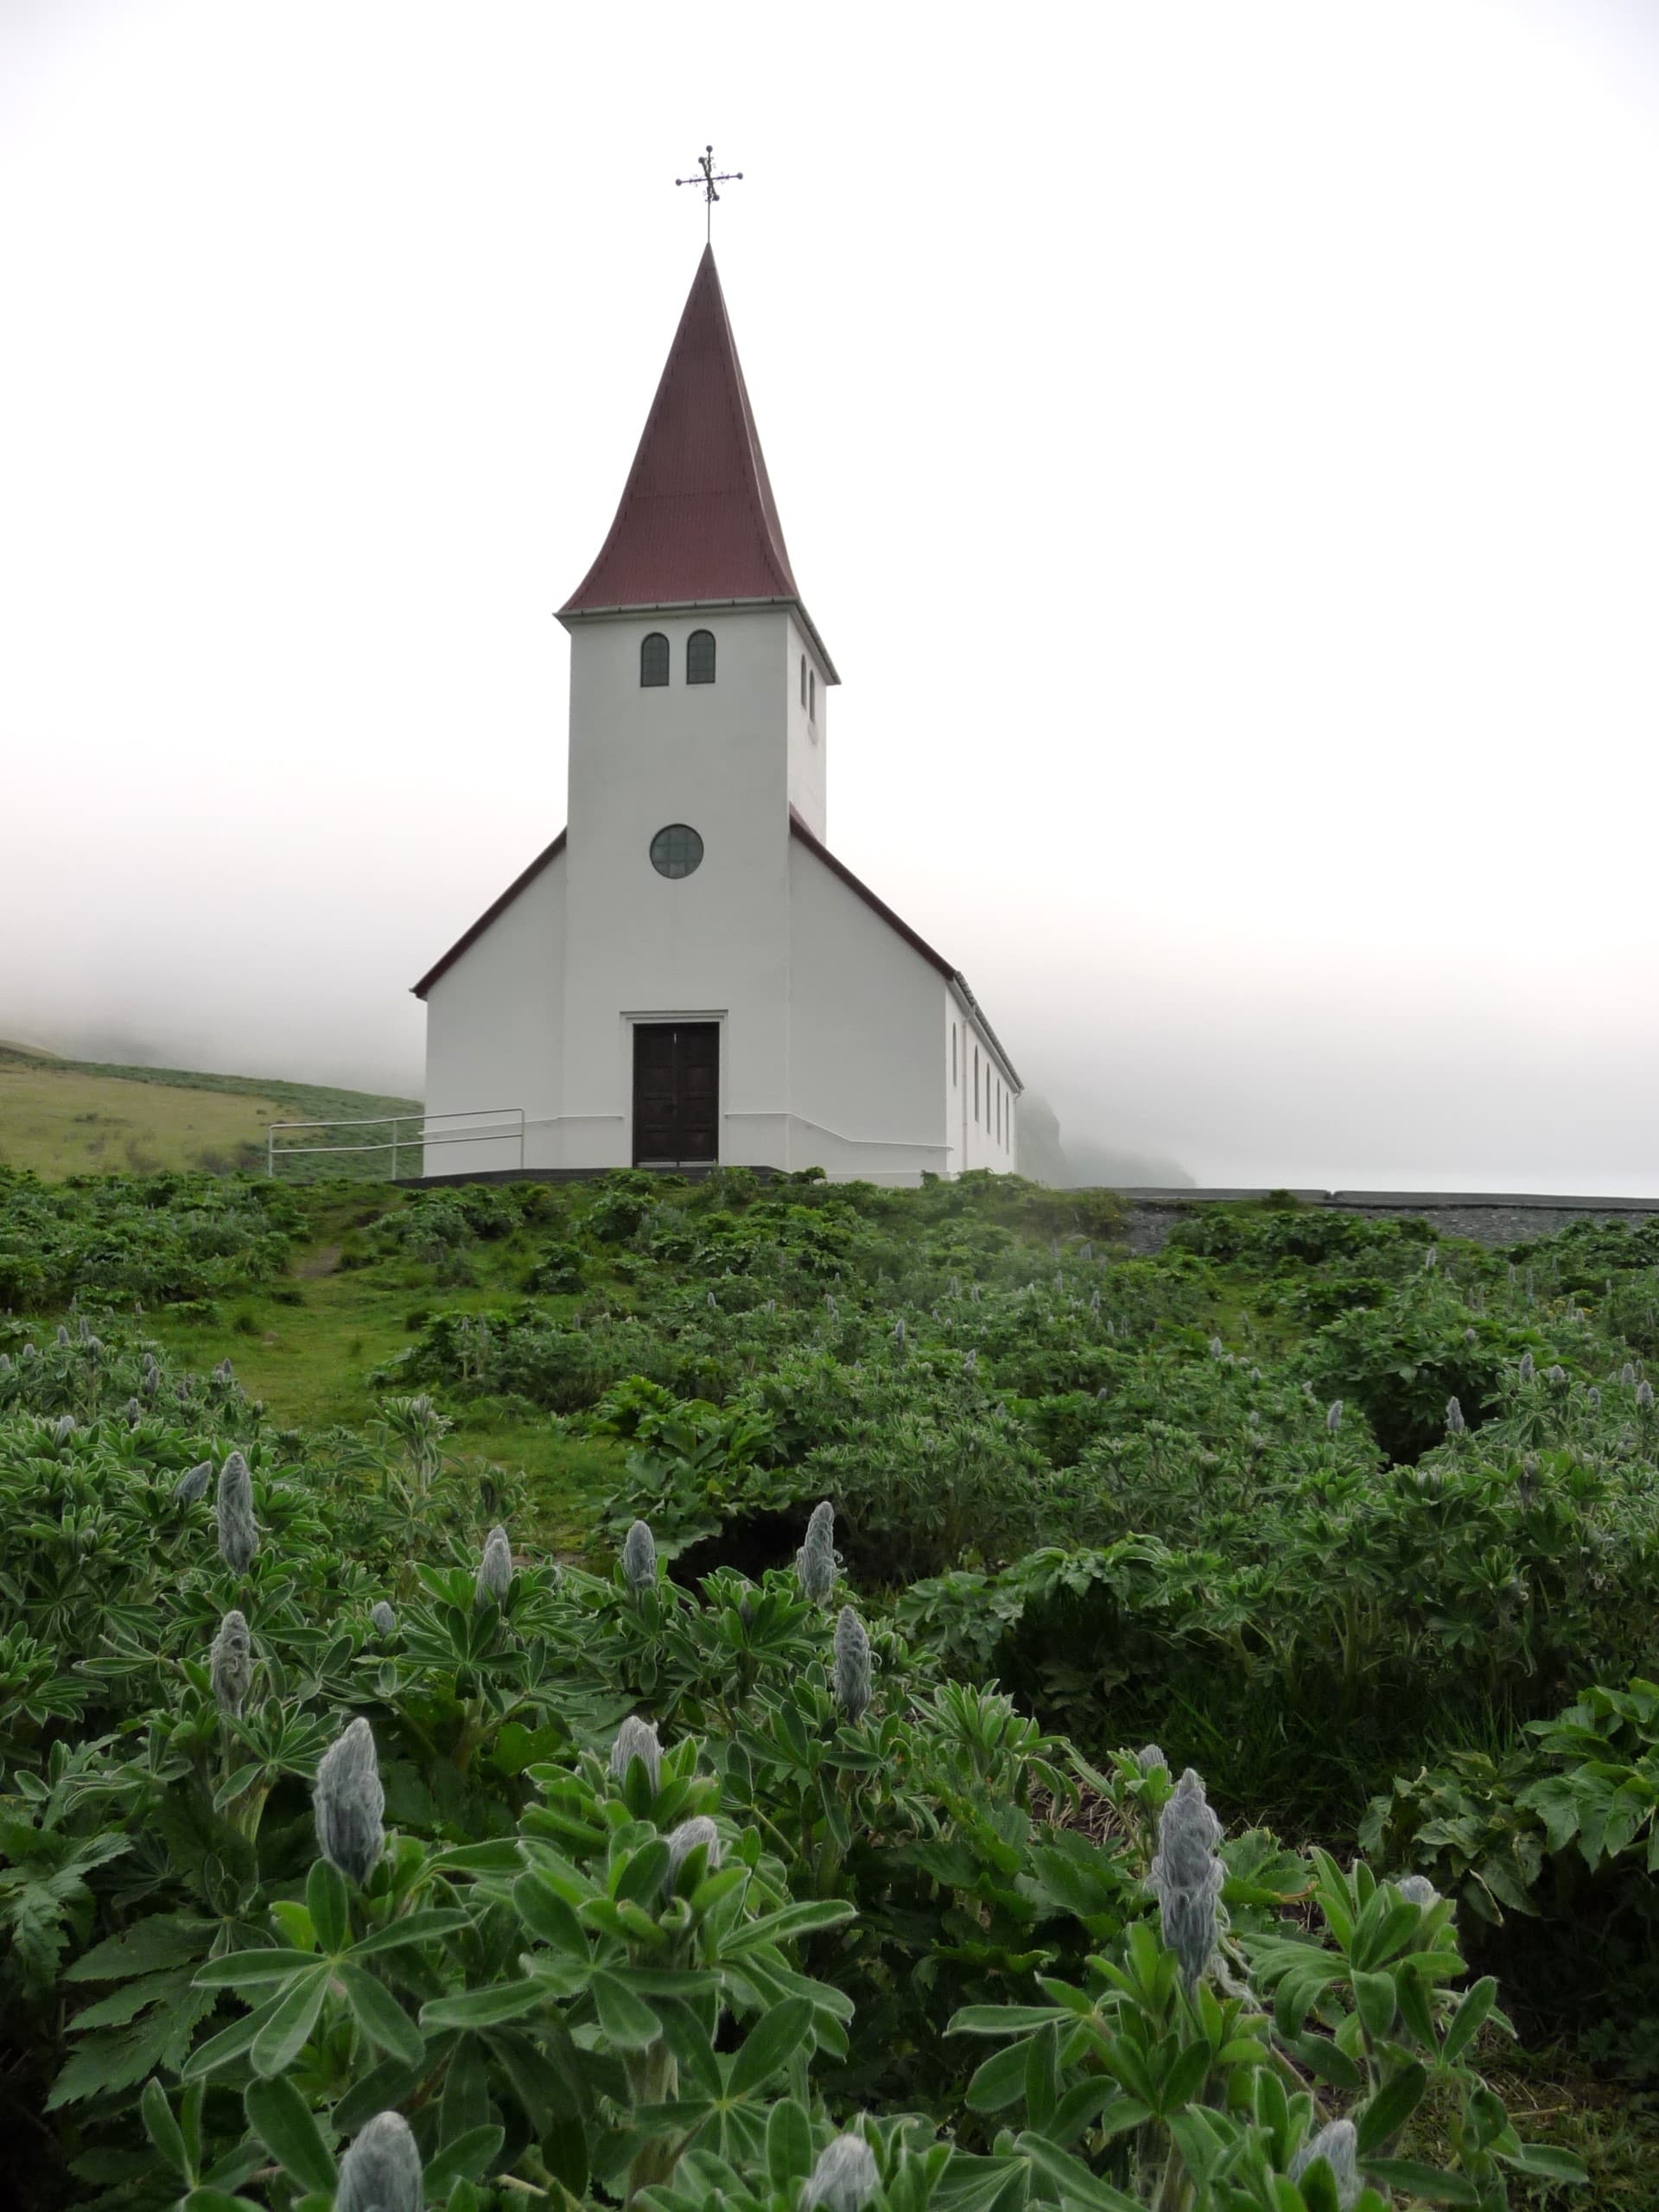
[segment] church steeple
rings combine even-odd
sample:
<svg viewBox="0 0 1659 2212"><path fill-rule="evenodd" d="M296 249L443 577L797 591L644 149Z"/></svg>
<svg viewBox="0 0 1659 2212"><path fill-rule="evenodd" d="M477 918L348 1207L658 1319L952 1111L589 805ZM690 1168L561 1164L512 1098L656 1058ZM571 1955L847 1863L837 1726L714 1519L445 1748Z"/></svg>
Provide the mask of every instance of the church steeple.
<svg viewBox="0 0 1659 2212"><path fill-rule="evenodd" d="M738 603L792 605L823 653L794 579L713 255L704 249L610 531L585 579L560 610L561 620L629 610ZM836 672L823 652L825 676L834 683Z"/></svg>

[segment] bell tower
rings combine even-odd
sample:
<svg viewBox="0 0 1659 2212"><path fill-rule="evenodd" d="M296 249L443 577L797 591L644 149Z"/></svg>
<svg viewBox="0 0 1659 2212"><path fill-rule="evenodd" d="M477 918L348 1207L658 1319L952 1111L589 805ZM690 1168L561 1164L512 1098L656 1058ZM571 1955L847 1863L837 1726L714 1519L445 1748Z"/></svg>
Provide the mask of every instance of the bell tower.
<svg viewBox="0 0 1659 2212"><path fill-rule="evenodd" d="M586 577L558 613L572 639L563 1003L565 1114L582 1117L581 1096L637 1083L632 1025L719 1020L721 1116L775 1114L787 1093L791 810L818 836L824 835L827 691L838 679L793 576L711 249L703 251L609 533Z"/></svg>

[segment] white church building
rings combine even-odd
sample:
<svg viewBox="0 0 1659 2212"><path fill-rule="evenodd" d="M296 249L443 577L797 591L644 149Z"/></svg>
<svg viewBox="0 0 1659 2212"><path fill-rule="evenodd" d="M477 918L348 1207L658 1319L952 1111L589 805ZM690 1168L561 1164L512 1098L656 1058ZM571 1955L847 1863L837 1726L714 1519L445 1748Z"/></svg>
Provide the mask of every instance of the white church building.
<svg viewBox="0 0 1659 2212"><path fill-rule="evenodd" d="M425 1172L767 1166L890 1184L1016 1165L1019 1078L961 973L837 859L826 843L827 715L837 671L796 586L711 251L703 252L612 527L589 572L558 614L571 638L567 825L413 988L427 1008Z"/></svg>

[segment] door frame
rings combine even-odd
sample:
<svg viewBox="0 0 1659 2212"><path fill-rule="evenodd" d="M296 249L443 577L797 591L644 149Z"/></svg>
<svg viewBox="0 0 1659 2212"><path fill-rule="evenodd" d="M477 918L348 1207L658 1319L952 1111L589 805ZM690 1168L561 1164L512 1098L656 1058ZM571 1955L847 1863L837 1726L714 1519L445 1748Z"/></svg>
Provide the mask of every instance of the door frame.
<svg viewBox="0 0 1659 2212"><path fill-rule="evenodd" d="M624 1165L632 1166L635 1150L634 1104L635 1027L665 1024L715 1024L717 1030L716 1144L715 1159L709 1165L725 1165L728 1061L727 1042L728 1010L722 1008L678 1008L626 1010L620 1015L620 1073L623 1096L626 1101Z"/></svg>

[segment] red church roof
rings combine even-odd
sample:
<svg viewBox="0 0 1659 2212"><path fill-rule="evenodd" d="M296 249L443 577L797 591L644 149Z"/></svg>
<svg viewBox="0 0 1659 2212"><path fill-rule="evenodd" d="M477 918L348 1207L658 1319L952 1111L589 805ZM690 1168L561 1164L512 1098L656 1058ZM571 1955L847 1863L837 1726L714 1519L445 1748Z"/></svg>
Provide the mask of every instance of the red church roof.
<svg viewBox="0 0 1659 2212"><path fill-rule="evenodd" d="M704 249L613 524L591 570L559 613L563 616L731 601L800 603L711 249Z"/></svg>

